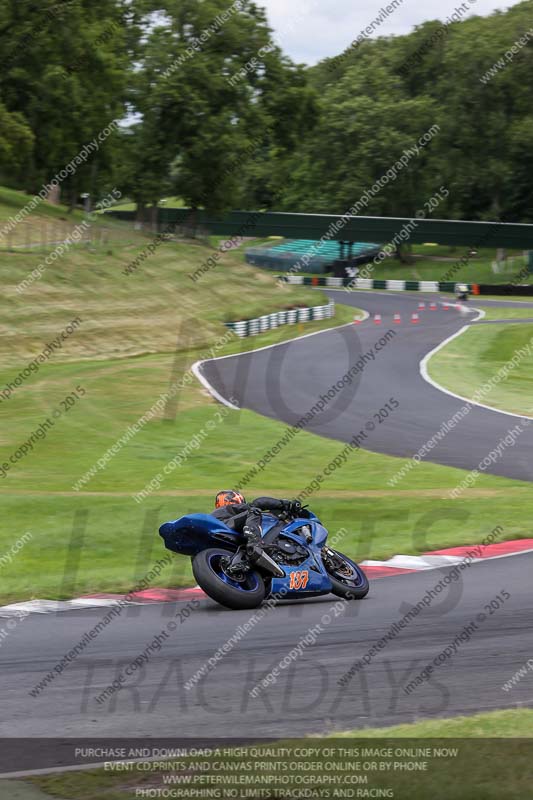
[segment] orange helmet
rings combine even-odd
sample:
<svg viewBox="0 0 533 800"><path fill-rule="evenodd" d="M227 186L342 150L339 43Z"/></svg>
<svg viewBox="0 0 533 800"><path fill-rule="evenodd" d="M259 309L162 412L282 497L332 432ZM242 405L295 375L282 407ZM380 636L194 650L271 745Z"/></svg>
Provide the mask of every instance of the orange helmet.
<svg viewBox="0 0 533 800"><path fill-rule="evenodd" d="M215 501L215 507L220 508L228 505L237 504L242 504L246 503L244 496L238 492L231 490L223 490L217 493Z"/></svg>

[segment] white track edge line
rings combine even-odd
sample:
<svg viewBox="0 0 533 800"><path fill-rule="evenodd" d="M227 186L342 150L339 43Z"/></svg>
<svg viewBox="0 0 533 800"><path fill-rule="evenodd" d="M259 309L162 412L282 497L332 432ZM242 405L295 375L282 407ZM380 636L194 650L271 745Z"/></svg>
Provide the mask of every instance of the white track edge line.
<svg viewBox="0 0 533 800"><path fill-rule="evenodd" d="M419 370L421 377L428 383L439 391L455 398L463 401L470 405L475 406L504 415L520 419L533 419L533 416L506 411L478 402L458 394L442 386L429 376L428 367L430 359L453 340L461 335L472 326L467 324L458 331L443 341L432 350L420 361ZM482 316L478 317L479 320L486 314L482 309L477 309Z"/></svg>
<svg viewBox="0 0 533 800"><path fill-rule="evenodd" d="M224 405L234 410L241 410L240 407L232 403L221 395L210 383L201 372L201 369L204 364L230 358L235 358L240 356L254 353L284 345L307 338L342 328L354 325L354 322L349 322L319 331L317 331L289 339L285 341L238 353L212 358L200 360L194 363L191 368L194 374L200 382L213 397ZM361 321L368 319L370 315L368 311L363 311L364 315Z"/></svg>
<svg viewBox="0 0 533 800"><path fill-rule="evenodd" d="M202 374L201 369L202 365L211 359L201 361L197 361L192 365L191 370L199 381L210 394L219 402L231 409L236 410L240 410L240 407L235 405L225 398L219 393L217 391Z"/></svg>

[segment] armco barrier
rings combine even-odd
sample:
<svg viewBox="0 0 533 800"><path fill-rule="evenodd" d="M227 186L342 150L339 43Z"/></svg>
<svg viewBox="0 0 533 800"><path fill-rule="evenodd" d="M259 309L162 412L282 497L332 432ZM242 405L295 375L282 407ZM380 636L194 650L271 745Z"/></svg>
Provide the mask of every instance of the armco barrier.
<svg viewBox="0 0 533 800"><path fill-rule="evenodd" d="M503 296L507 295L526 296L533 296L533 285L525 284L479 284L478 287L480 295L494 295Z"/></svg>
<svg viewBox="0 0 533 800"><path fill-rule="evenodd" d="M328 303L330 304L313 307L307 307L285 310L265 315L255 319L232 322L225 323L227 327L234 331L238 336L242 338L255 335L286 324L293 324L315 320L320 320L334 317L335 313L335 302Z"/></svg>
<svg viewBox="0 0 533 800"><path fill-rule="evenodd" d="M345 278L292 275L285 275L278 278L291 284L308 285L335 288L368 289L399 291L442 292L456 292L457 283L452 282L393 280L361 278ZM470 291L474 293L489 293L478 291L482 289L476 284L467 284Z"/></svg>
<svg viewBox="0 0 533 800"><path fill-rule="evenodd" d="M291 284L308 285L333 288L368 289L399 291L440 292L456 293L458 284L454 282L383 280L363 278L343 278L294 275L285 275L278 278ZM465 284L473 295L490 295L503 296L507 295L526 296L533 296L533 285L525 284Z"/></svg>

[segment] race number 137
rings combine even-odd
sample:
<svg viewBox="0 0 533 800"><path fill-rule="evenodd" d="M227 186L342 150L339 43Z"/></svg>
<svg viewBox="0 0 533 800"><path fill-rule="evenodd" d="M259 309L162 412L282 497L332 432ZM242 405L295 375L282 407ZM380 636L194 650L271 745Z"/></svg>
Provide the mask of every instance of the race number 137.
<svg viewBox="0 0 533 800"><path fill-rule="evenodd" d="M290 574L290 589L305 589L309 579L309 574L307 570L300 571L295 571Z"/></svg>

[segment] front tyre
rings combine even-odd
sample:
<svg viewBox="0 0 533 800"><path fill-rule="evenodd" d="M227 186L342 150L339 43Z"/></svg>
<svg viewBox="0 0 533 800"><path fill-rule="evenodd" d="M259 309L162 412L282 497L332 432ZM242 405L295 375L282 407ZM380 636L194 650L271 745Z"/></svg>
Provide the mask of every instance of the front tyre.
<svg viewBox="0 0 533 800"><path fill-rule="evenodd" d="M228 575L225 570L231 560L231 555L227 550L211 548L200 552L192 559L192 567L193 573L199 585L209 597L225 607L236 610L251 609L258 607L264 600L266 592L265 584L261 575L255 571L244 572L239 576Z"/></svg>
<svg viewBox="0 0 533 800"><path fill-rule="evenodd" d="M368 594L369 588L369 582L364 572L356 563L346 556L327 547L322 550L322 560L332 584L332 593L335 595L347 600L356 600L364 598Z"/></svg>

